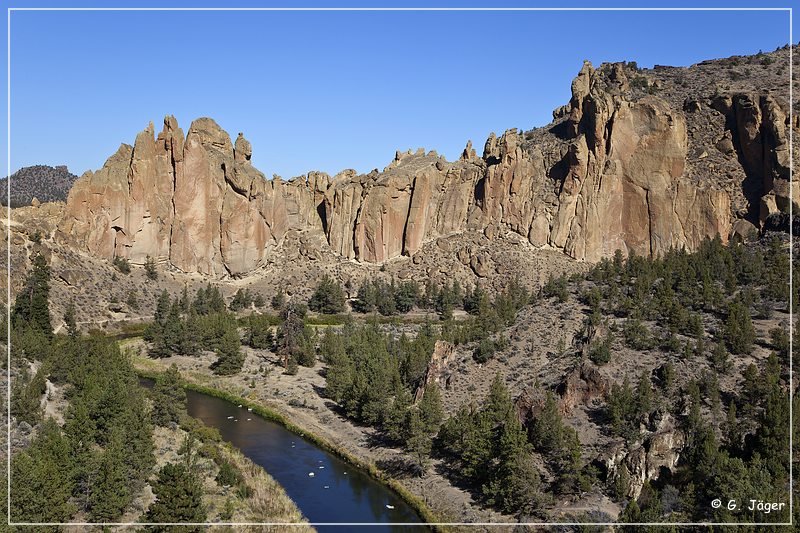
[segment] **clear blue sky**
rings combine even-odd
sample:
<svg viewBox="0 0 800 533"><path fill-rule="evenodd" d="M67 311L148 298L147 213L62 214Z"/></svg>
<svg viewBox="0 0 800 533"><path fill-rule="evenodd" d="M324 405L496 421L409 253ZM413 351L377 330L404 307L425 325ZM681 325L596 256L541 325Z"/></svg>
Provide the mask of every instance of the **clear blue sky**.
<svg viewBox="0 0 800 533"><path fill-rule="evenodd" d="M456 159L468 138L480 152L488 134L514 127L528 129L550 122L552 109L569 101L571 81L586 58L594 63L627 60L649 68L652 64L687 65L710 58L772 50L788 43L788 12L192 12L14 11L11 15L11 170L34 164L66 164L75 174L100 167L122 142L130 143L151 119L159 130L164 114L174 114L186 132L192 119L209 115L234 137L241 131L253 144L253 163L267 175L278 174L286 178L315 169L333 173L349 167L364 172L387 165L397 149L424 147ZM785 3L731 2L704 5L792 5ZM47 6L46 2L11 1L11 6ZM504 6L543 6L542 2L506 2ZM631 6L636 2L607 2L604 6ZM109 5L144 6L148 3L131 1ZM173 5L216 5L200 1ZM71 5L94 5L78 0ZM482 5L463 1L458 6Z"/></svg>

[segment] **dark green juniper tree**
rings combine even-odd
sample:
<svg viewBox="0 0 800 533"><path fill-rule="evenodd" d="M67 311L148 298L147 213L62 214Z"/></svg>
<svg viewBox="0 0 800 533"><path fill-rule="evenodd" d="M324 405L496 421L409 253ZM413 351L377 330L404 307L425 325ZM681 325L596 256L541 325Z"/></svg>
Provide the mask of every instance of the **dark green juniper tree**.
<svg viewBox="0 0 800 533"><path fill-rule="evenodd" d="M167 463L159 472L156 480L153 484L153 491L156 497L156 501L152 503L146 515L146 521L157 523L171 522L186 523L202 523L206 521L207 513L202 501L202 487L199 478L185 463ZM183 531L199 532L203 530L203 526L184 526ZM172 531L171 526L150 526L155 531L163 532Z"/></svg>
<svg viewBox="0 0 800 533"><path fill-rule="evenodd" d="M344 292L340 283L327 275L322 278L308 302L308 308L313 311L328 314L335 314L345 312L345 299Z"/></svg>
<svg viewBox="0 0 800 533"><path fill-rule="evenodd" d="M17 294L11 315L11 320L13 328L32 328L49 338L52 334L52 326L49 311L49 287L50 269L43 255L37 253L32 260L32 269L26 281L24 288Z"/></svg>
<svg viewBox="0 0 800 533"><path fill-rule="evenodd" d="M153 424L160 426L166 426L179 423L186 410L186 394L181 384L181 377L177 367L174 363L169 369L158 377L151 393L151 397L153 404L153 409L151 413Z"/></svg>

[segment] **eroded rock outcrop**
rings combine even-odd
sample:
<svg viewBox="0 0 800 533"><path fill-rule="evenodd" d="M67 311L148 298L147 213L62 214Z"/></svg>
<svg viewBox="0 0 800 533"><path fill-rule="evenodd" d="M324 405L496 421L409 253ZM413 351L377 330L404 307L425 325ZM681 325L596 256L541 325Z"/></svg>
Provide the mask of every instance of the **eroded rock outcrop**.
<svg viewBox="0 0 800 533"><path fill-rule="evenodd" d="M781 212L788 213L790 202L796 211L800 205L800 190L795 190L793 199L790 193L790 162L789 133L790 123L787 103L780 98L770 94L746 93L718 94L712 99L711 106L726 117L726 125L731 134L731 145L736 149L747 177L742 186L745 194L749 199L753 213L758 207L758 218L762 225L770 215Z"/></svg>
<svg viewBox="0 0 800 533"><path fill-rule="evenodd" d="M99 171L84 173L71 190L57 236L85 251L104 258L122 256L141 264L148 255L183 271L215 276L241 276L260 268L272 253L298 253L281 247L289 231L303 233L301 256L317 259L324 253L375 264L419 253L425 243L460 232L482 233L488 241L516 233L534 246L560 250L577 260L596 261L621 249L624 254L660 255L672 247L697 248L703 239L720 235L723 241L742 232L741 216L764 229L766 218L799 206L789 193L788 121L785 102L773 94L737 92L690 98L659 97L662 80L653 80L628 64L611 64L595 69L587 61L573 82L571 102L554 112L554 123L544 129L490 135L479 158L470 141L457 161L449 162L434 152L399 152L384 170L361 175L348 169L332 177L318 171L290 181L268 179L251 164L252 146L240 133L234 142L213 120L204 117L193 122L185 136L173 117L166 117L162 131L156 136L152 124L137 136L133 147L123 144ZM708 158L708 150L746 173L744 183L721 183L694 175L697 161ZM494 275L493 257L460 249L459 255L478 277ZM706 111L723 115L724 125L706 117L701 125L715 137L699 154L694 133ZM713 172L712 162L699 166ZM748 206L743 214L742 193Z"/></svg>
<svg viewBox="0 0 800 533"><path fill-rule="evenodd" d="M483 170L482 160L466 158L451 164L433 153L426 154L420 150L416 152L397 153L395 159L382 173L374 172L364 176L354 176L354 171L336 175L325 197L325 210L328 240L334 251L346 257L368 262L379 263L402 255L413 256L424 243L443 235L464 231L469 210L473 203L473 189Z"/></svg>
<svg viewBox="0 0 800 533"><path fill-rule="evenodd" d="M685 434L680 430L673 427L666 427L647 437L643 443L635 445L630 449L619 443L607 452L601 459L606 471L609 480L615 480L622 476L626 477L628 481L626 496L634 499L638 498L645 483L656 480L665 472L674 472L684 448L686 440Z"/></svg>
<svg viewBox="0 0 800 533"><path fill-rule="evenodd" d="M426 387L433 385L441 387L443 389L449 389L450 381L454 371L454 365L456 354L454 347L451 343L441 340L437 340L430 361L420 384L415 392L414 402L421 401Z"/></svg>
<svg viewBox="0 0 800 533"><path fill-rule="evenodd" d="M654 96L646 96L636 101L627 100L625 93L627 83L624 71L619 65L605 68L608 72L599 73L586 64L573 87L572 109L568 121L568 129L573 138L564 162L565 171L549 237L550 244L564 249L571 257L593 261L608 256L618 249L643 255L658 255L673 247L696 248L704 238L720 234L726 241L731 227L730 202L726 192L699 188L684 174L687 152L686 122L681 111L671 109L666 102Z"/></svg>
<svg viewBox="0 0 800 533"><path fill-rule="evenodd" d="M605 398L611 389L611 384L609 379L601 374L596 365L585 360L581 365L569 372L563 379L556 390L560 398L559 407L562 414L569 415L575 407L588 405L593 400L597 398Z"/></svg>
<svg viewBox="0 0 800 533"><path fill-rule="evenodd" d="M317 211L329 181L327 175L316 172L289 182L268 179L250 164L252 148L241 134L234 145L227 134L212 119L202 118L194 121L185 137L173 117L166 117L162 131L155 138L152 124L137 136L134 148L123 144L100 171L84 174L70 192L59 233L61 238L92 254L107 258L121 256L141 265L148 256L164 261L185 272L196 272L210 276L241 275L254 270L263 264L268 253L280 244L289 229L322 232L322 225Z"/></svg>

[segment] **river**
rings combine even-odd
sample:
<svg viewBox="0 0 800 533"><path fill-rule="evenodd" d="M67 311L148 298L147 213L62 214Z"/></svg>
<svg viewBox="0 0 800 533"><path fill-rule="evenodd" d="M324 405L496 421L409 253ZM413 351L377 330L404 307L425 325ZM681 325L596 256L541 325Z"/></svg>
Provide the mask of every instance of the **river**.
<svg viewBox="0 0 800 533"><path fill-rule="evenodd" d="M405 532L430 531L426 526L389 525L394 524L422 522L415 511L390 489L372 479L369 475L289 431L277 424L219 398L187 390L187 407L189 415L203 421L206 425L217 428L225 441L229 442L255 463L261 466L279 483L309 521L315 524L330 523L380 523L388 525L357 529L361 531L401 531ZM326 532L353 531L353 526L315 526L318 530Z"/></svg>

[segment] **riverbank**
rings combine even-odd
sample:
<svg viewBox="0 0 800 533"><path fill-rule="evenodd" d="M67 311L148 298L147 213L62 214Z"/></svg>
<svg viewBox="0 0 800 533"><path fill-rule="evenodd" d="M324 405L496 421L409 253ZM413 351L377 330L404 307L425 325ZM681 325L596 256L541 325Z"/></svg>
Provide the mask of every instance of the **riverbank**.
<svg viewBox="0 0 800 533"><path fill-rule="evenodd" d="M323 438L295 424L285 416L266 406L259 403L218 387L201 384L189 379L184 378L183 384L186 389L223 400L233 405L247 409L265 419L280 425L292 433L310 442L319 448L332 454L368 474L374 479L392 490L397 494L427 523L442 521L428 507L396 480L388 476L373 464L364 461L354 456L342 447L334 445ZM160 372L149 369L136 365L137 371L140 377L156 379ZM443 528L431 527L436 531L449 531ZM282 495L288 498L281 489ZM267 475L270 480L275 483L273 479ZM299 519L303 518L298 514Z"/></svg>
<svg viewBox="0 0 800 533"><path fill-rule="evenodd" d="M194 422L190 425L200 428L195 434L199 441L193 454L195 470L200 476L203 486L203 502L207 512L208 523L223 522L262 522L295 524L307 522L295 503L291 500L282 487L270 475L235 448L220 440L218 432L202 427L200 422ZM156 451L156 471L168 462L180 463L186 460L183 448L188 432L182 427L167 428L157 427L154 432L154 443ZM217 479L221 462L228 462L241 477L238 486L221 486ZM286 531L285 525L252 527L251 531L277 532ZM299 533L313 533L314 528L307 525L292 526ZM154 498L148 489L143 496L149 505Z"/></svg>
<svg viewBox="0 0 800 533"><path fill-rule="evenodd" d="M428 523L455 522L505 522L507 518L479 508L472 500L468 493L452 486L447 479L438 473L434 464L423 477L410 474L400 450L377 445L372 428L357 426L332 410L333 405L315 392L325 385L319 366L313 369L301 367L297 376L286 376L265 354L246 349L247 359L242 372L235 376L222 377L213 375L208 367L214 359L213 354L190 357L175 356L157 361L136 353L143 347L139 341L125 341L131 350L133 363L140 375L153 377L175 363L184 378L187 388L252 408L255 412L312 442L319 447L358 467L372 477L393 490ZM462 529L449 526L448 531Z"/></svg>

